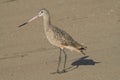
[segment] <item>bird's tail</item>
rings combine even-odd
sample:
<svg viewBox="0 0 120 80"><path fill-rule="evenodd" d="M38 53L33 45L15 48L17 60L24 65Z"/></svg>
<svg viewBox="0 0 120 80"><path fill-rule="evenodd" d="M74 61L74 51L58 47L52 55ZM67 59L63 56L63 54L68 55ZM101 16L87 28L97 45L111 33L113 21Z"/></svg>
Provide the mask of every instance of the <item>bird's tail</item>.
<svg viewBox="0 0 120 80"><path fill-rule="evenodd" d="M80 47L78 48L79 52L80 52L84 55L85 55L84 50L88 49L86 48L88 47L83 44L80 44Z"/></svg>
<svg viewBox="0 0 120 80"><path fill-rule="evenodd" d="M80 44L76 42L77 43L73 43L75 44L69 46L65 46L66 49L69 49L73 51L80 52L84 55L85 55L84 50L88 49L87 48L87 46L86 46L82 43Z"/></svg>

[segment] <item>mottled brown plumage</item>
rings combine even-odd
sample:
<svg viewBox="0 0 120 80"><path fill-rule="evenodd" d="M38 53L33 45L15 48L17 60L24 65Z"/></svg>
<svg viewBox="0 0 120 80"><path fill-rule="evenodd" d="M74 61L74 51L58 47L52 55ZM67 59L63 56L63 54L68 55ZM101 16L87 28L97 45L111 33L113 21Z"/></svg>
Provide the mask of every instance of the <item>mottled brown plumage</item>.
<svg viewBox="0 0 120 80"><path fill-rule="evenodd" d="M69 34L57 27L51 24L50 20L50 16L48 10L44 9L40 10L44 13L43 16L44 22L45 32L48 39L50 43L54 45L63 49L65 48L68 49L74 50L78 52L80 52L80 49L87 49L85 48L87 47L82 44L80 44L73 39Z"/></svg>
<svg viewBox="0 0 120 80"><path fill-rule="evenodd" d="M41 9L38 15L34 17L27 22L26 22L19 26L20 27L27 24L28 23L36 19L41 16L43 17L44 28L45 32L46 35L48 40L51 44L60 48L60 52L59 61L58 65L57 72L60 72L59 69L60 64L61 60L61 52L62 50L65 56L64 69L63 70L65 73L65 68L67 55L66 54L64 50L65 49L69 49L75 51L83 53L81 54L86 54L82 51L85 50L86 50L87 47L82 44L80 44L71 37L68 33L57 27L51 24L50 16L49 11L45 9Z"/></svg>

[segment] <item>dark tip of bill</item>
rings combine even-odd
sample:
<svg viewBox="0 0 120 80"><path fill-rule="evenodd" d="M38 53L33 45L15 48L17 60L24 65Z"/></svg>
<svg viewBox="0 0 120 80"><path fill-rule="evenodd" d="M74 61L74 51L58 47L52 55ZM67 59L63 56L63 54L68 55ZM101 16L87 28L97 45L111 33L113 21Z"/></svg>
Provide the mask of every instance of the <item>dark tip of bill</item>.
<svg viewBox="0 0 120 80"><path fill-rule="evenodd" d="M21 27L27 24L29 22L26 22L22 24L17 27Z"/></svg>

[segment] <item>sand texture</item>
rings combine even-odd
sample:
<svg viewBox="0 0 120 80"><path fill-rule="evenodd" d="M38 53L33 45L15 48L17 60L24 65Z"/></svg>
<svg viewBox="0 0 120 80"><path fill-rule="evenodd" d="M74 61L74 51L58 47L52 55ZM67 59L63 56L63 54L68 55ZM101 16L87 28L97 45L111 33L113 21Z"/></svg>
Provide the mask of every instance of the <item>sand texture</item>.
<svg viewBox="0 0 120 80"><path fill-rule="evenodd" d="M0 80L120 80L120 0L0 0ZM67 72L60 74L51 74L56 71L58 60L59 53L59 49L49 43L46 37L44 31L43 20L44 19L40 18L28 24L23 27L19 28L17 26L23 23L31 18L37 14L41 8L47 8L50 12L52 21L52 25L53 24L69 33L74 39L80 43L84 43L88 48L86 52L86 56L76 52L68 50L65 50L68 56L67 61ZM64 59L62 58L62 64Z"/></svg>

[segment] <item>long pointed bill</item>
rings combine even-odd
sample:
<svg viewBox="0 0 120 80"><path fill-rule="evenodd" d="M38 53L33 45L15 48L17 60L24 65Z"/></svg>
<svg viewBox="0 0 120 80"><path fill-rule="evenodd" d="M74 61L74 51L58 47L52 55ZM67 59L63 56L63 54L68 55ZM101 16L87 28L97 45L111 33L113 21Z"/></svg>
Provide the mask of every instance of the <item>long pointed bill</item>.
<svg viewBox="0 0 120 80"><path fill-rule="evenodd" d="M18 26L19 27L21 27L25 25L34 20L38 18L39 16L38 15L32 18L26 22Z"/></svg>

